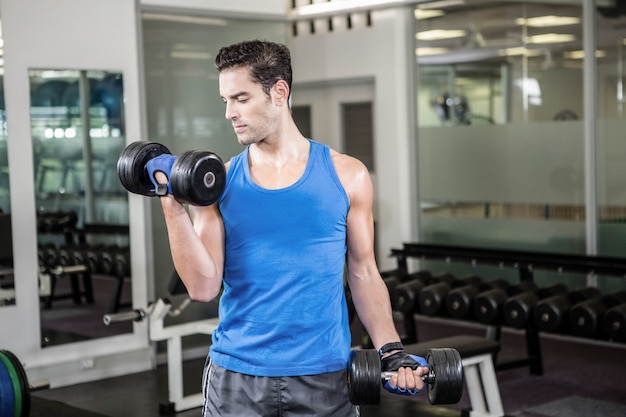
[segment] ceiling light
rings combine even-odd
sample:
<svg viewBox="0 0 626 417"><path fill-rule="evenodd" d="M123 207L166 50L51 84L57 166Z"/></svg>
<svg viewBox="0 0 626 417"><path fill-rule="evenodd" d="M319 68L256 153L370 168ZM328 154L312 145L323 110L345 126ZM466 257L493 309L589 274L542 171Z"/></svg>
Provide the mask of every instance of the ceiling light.
<svg viewBox="0 0 626 417"><path fill-rule="evenodd" d="M465 4L465 0L441 0L439 1L435 1L427 3L420 4L418 7L421 9L433 9L442 8L461 5Z"/></svg>
<svg viewBox="0 0 626 417"><path fill-rule="evenodd" d="M514 47L510 48L499 50L499 54L502 56L534 56L541 55L544 53L538 49L529 49L525 47Z"/></svg>
<svg viewBox="0 0 626 417"><path fill-rule="evenodd" d="M530 18L520 18L516 19L516 24L521 25L525 25L531 27L550 27L559 26L572 25L580 23L580 18L576 17L547 15L549 16L542 16Z"/></svg>
<svg viewBox="0 0 626 417"><path fill-rule="evenodd" d="M584 59L586 53L582 50L575 50L577 51L564 52L563 56L567 59ZM602 50L596 50L595 53L596 58L606 57L606 51Z"/></svg>
<svg viewBox="0 0 626 417"><path fill-rule="evenodd" d="M446 13L443 10L433 9L424 10L420 9L415 9L414 11L414 15L417 20L423 20L442 16Z"/></svg>
<svg viewBox="0 0 626 417"><path fill-rule="evenodd" d="M212 18L204 17L200 17L177 15L164 14L150 13L142 13L142 19L149 20L166 21L180 23L198 24L216 26L227 26L227 21L223 19Z"/></svg>
<svg viewBox="0 0 626 417"><path fill-rule="evenodd" d="M416 56L427 56L444 54L450 51L449 50L448 48L442 48L424 47L420 47L415 50Z"/></svg>
<svg viewBox="0 0 626 417"><path fill-rule="evenodd" d="M561 43L574 41L576 39L574 35L570 34L547 33L543 34L526 37L525 40L526 43L536 44L540 44Z"/></svg>
<svg viewBox="0 0 626 417"><path fill-rule="evenodd" d="M333 13L347 11L356 11L359 9L369 8L379 6L395 4L400 5L407 3L402 0L345 0L343 1L330 1L301 6L295 10L298 15L305 16L329 13Z"/></svg>
<svg viewBox="0 0 626 417"><path fill-rule="evenodd" d="M453 30L437 29L432 30L424 31L416 33L416 40L428 41L448 39L462 37L466 35L466 30Z"/></svg>
<svg viewBox="0 0 626 417"><path fill-rule="evenodd" d="M211 54L205 52L183 51L177 51L175 50L170 52L170 57L174 59L181 59L204 60L211 60Z"/></svg>

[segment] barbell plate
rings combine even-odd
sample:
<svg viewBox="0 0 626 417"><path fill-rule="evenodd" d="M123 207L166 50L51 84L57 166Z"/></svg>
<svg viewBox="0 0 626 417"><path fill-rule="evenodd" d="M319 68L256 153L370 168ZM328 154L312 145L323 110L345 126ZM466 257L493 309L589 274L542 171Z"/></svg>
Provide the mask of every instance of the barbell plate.
<svg viewBox="0 0 626 417"><path fill-rule="evenodd" d="M454 404L460 401L463 391L463 374L462 361L459 353L455 349L447 348L435 348L430 350L427 356L427 360L429 367L434 375L433 380L429 382L428 391L428 399L430 403L434 405L441 404Z"/></svg>
<svg viewBox="0 0 626 417"><path fill-rule="evenodd" d="M24 368L19 360L12 352L4 350L3 352L11 361L17 374L20 386L21 394L21 413L15 415L20 417L25 416L30 416L30 411L31 399L30 392L31 390L27 375Z"/></svg>
<svg viewBox="0 0 626 417"><path fill-rule="evenodd" d="M219 156L211 152L196 150L183 152L177 159L172 167L170 182L173 194L178 199L184 202L199 206L207 206L216 202L222 194L226 180L226 171L223 162Z"/></svg>
<svg viewBox="0 0 626 417"><path fill-rule="evenodd" d="M129 192L147 196L156 196L156 190L152 182L146 169L146 165L149 160L163 154L172 154L166 146L156 142L137 141L128 145L121 153L117 163L117 173L122 184Z"/></svg>
<svg viewBox="0 0 626 417"><path fill-rule="evenodd" d="M0 417L15 417L15 399L14 390L11 378L8 370L4 362L0 360Z"/></svg>
<svg viewBox="0 0 626 417"><path fill-rule="evenodd" d="M22 402L23 404L22 388L18 373L13 363L7 354L8 351L1 350L0 353L0 359L9 377L9 382L13 395L13 407L12 405L13 414L9 413L6 415L0 415L0 417L22 417Z"/></svg>

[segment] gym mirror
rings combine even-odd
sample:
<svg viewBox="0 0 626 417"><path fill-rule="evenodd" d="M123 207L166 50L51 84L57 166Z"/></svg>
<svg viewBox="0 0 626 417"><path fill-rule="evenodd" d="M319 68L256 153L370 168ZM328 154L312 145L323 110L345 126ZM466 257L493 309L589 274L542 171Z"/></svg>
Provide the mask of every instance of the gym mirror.
<svg viewBox="0 0 626 417"><path fill-rule="evenodd" d="M130 263L128 225L128 197L117 176L116 167L118 157L125 145L123 94L123 78L121 73L108 71L43 69L31 69L29 73L31 108L31 130L33 149L39 269L39 289L41 320L41 342L43 347L108 336L133 331L131 322L109 327L103 324L103 315L128 308L130 298Z"/></svg>
<svg viewBox="0 0 626 417"><path fill-rule="evenodd" d="M13 261L12 238L10 207L10 199L7 138L2 68L0 65L0 306L15 304L15 294L13 282Z"/></svg>

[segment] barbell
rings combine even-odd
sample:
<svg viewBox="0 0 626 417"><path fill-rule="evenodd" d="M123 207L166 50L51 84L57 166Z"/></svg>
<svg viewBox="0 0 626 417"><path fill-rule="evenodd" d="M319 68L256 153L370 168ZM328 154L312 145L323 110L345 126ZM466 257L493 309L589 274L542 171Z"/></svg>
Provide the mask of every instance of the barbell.
<svg viewBox="0 0 626 417"><path fill-rule="evenodd" d="M222 193L225 185L226 177L225 167L220 157L214 153L208 151L190 150L182 153L175 159L168 179L175 198L182 202L198 206L207 206L216 202ZM171 154L170 150L164 145L156 142L137 141L128 145L121 153L117 163L117 172L120 180L125 189L132 193L151 197L165 194L162 190L154 186L146 166L150 160L164 154Z"/></svg>
<svg viewBox="0 0 626 417"><path fill-rule="evenodd" d="M429 370L427 375L421 376L426 386L429 404L453 404L460 401L463 391L463 371L462 362L459 352L452 348L431 348L428 353L426 359ZM382 372L381 363L378 352L373 349L353 349L350 354L348 366L348 389L350 402L355 405L375 405L380 403L380 396L381 384L390 379L397 372Z"/></svg>

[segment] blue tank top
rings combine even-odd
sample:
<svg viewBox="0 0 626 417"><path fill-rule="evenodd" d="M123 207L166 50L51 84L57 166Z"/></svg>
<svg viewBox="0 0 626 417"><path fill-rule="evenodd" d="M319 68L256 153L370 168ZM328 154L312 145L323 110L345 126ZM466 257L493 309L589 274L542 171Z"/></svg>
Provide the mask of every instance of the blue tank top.
<svg viewBox="0 0 626 417"><path fill-rule="evenodd" d="M343 282L346 248L346 226L349 199L334 169L329 147L310 140L310 152L306 168L300 179L289 187L274 190L260 187L251 178L248 160L248 148L231 160L225 190L218 203L225 227L225 245L224 288L219 307L220 322L213 335L210 356L215 363L231 371L258 376L289 376L318 374L346 369L350 350L350 331Z"/></svg>

